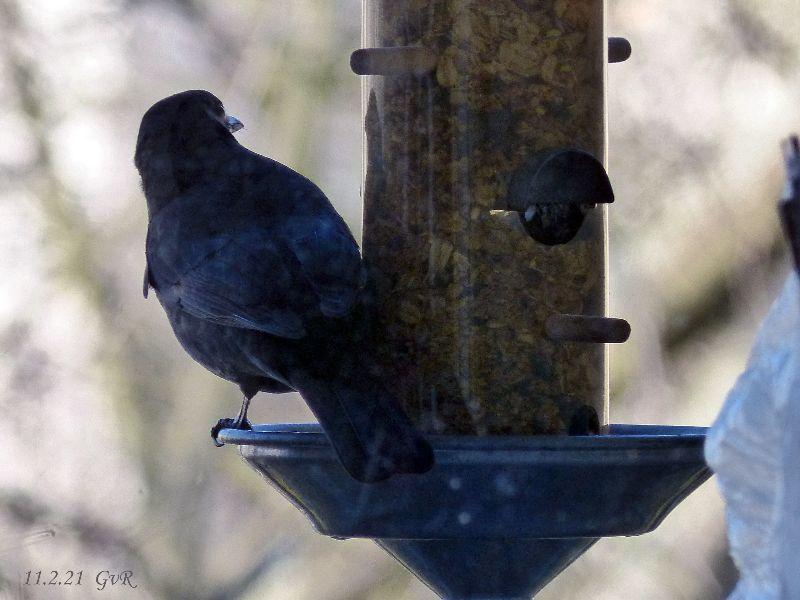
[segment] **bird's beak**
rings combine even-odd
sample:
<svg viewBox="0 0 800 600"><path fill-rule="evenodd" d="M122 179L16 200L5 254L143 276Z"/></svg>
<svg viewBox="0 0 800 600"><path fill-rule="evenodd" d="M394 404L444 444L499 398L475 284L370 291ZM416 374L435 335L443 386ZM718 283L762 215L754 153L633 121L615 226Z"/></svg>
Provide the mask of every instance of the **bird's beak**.
<svg viewBox="0 0 800 600"><path fill-rule="evenodd" d="M243 123L233 116L227 116L225 120L228 130L232 133L236 132L244 127Z"/></svg>

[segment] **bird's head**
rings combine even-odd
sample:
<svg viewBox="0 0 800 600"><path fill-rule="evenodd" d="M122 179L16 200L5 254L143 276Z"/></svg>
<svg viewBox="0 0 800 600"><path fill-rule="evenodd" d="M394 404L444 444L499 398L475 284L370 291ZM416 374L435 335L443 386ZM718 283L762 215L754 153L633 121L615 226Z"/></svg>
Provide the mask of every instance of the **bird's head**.
<svg viewBox="0 0 800 600"><path fill-rule="evenodd" d="M212 93L202 90L189 90L165 98L157 102L144 114L140 126L135 153L134 162L141 175L144 189L150 203L151 197L177 194L202 171L208 169L210 162L220 155L213 150L217 145L236 143L232 134L244 126L236 117L227 115L221 101Z"/></svg>

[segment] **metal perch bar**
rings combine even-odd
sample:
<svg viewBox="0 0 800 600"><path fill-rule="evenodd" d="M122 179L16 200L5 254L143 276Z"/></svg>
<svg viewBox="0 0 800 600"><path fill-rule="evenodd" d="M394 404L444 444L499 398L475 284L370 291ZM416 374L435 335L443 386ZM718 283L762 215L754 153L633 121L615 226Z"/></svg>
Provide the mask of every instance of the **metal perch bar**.
<svg viewBox="0 0 800 600"><path fill-rule="evenodd" d="M436 69L438 57L435 53L423 47L409 46L378 48L367 48L356 50L351 54L350 65L353 72L359 75L378 75L391 76L412 74L419 76L431 73Z"/></svg>
<svg viewBox="0 0 800 600"><path fill-rule="evenodd" d="M608 40L608 63L617 63L626 61L632 55L632 47L630 43L627 39L620 37L610 37Z"/></svg>
<svg viewBox="0 0 800 600"><path fill-rule="evenodd" d="M383 48L365 48L356 50L351 54L350 61L351 70L358 75L381 75L385 76L412 75L420 76L429 74L435 71L438 63L438 56L432 51L426 48L413 46L400 46ZM631 56L632 50L631 44L627 39L619 37L610 37L608 41L608 63L615 63L624 62Z"/></svg>
<svg viewBox="0 0 800 600"><path fill-rule="evenodd" d="M546 334L551 340L561 342L610 343L623 343L628 340L631 332L630 324L625 319L595 316L560 314L549 316L545 324Z"/></svg>

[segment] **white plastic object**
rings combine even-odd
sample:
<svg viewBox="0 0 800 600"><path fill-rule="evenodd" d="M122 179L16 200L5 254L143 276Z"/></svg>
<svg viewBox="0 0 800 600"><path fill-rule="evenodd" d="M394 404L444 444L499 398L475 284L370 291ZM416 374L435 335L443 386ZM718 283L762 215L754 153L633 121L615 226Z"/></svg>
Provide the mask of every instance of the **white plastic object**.
<svg viewBox="0 0 800 600"><path fill-rule="evenodd" d="M744 372L737 381L708 435L705 447L706 460L716 474L719 486L726 503L726 515L731 555L740 572L740 580L729 600L779 600L800 599L800 287L797 276L792 273L761 327Z"/></svg>

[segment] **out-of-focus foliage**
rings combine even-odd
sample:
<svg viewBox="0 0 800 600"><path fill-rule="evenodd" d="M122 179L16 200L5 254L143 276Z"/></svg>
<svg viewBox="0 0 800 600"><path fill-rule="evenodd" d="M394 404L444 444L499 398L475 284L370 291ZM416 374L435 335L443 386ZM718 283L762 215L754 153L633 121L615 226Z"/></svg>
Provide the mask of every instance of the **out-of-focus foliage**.
<svg viewBox="0 0 800 600"><path fill-rule="evenodd" d="M173 338L157 302L140 298L146 211L132 160L139 117L158 98L190 87L214 90L247 128L237 135L245 145L293 166L319 183L356 231L360 223L360 82L347 70L349 52L359 45L360 2L326 0L215 2L208 0L93 1L0 0L0 349L0 435L3 445L0 473L0 596L11 598L126 597L165 599L431 599L432 594L368 540L335 541L317 536L302 516L243 465L233 448L213 449L207 431L216 418L236 412L237 391L189 360ZM634 324L630 342L612 351L612 417L616 422L709 424L744 361L754 331L788 266L774 208L780 185L779 138L800 125L800 10L789 2L610 0L609 33L630 38L634 57L609 69L610 173L619 198L611 209L612 312ZM736 576L726 556L722 505L712 482L690 497L655 533L638 538L602 540L541 594L541 599L722 598ZM308 412L298 398L258 396L253 406L254 421L307 420ZM79 589L25 587L19 579L27 570L82 569L90 579ZM136 591L93 591L93 575L102 569L135 571Z"/></svg>

